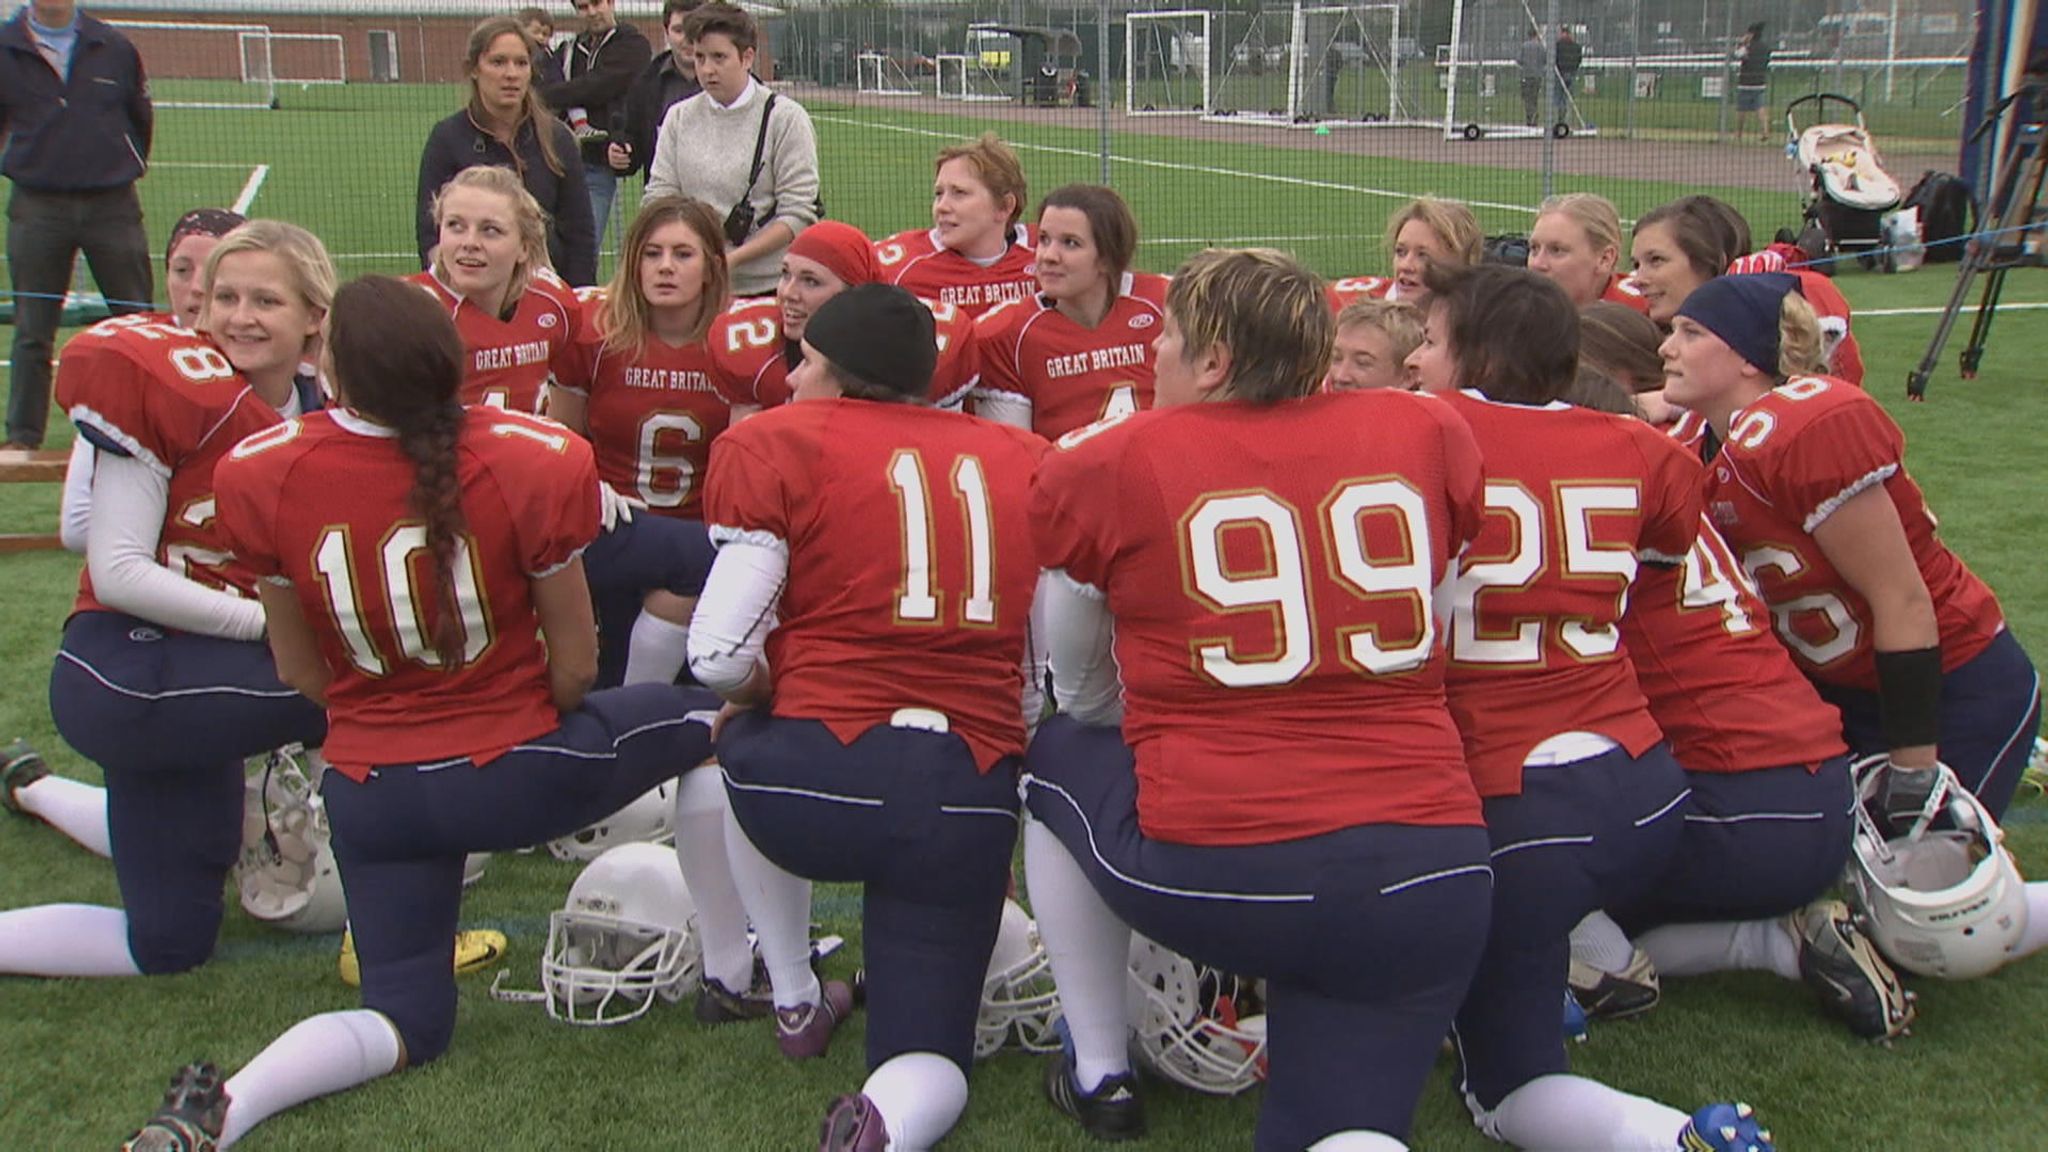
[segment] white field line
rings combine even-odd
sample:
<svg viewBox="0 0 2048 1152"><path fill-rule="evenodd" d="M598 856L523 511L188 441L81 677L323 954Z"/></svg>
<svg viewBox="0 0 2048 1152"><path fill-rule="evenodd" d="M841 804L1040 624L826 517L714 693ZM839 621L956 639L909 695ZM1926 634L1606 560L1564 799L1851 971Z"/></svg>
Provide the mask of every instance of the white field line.
<svg viewBox="0 0 2048 1152"><path fill-rule="evenodd" d="M235 213L246 215L267 177L270 167L266 164L258 164L251 172L232 208Z"/></svg>
<svg viewBox="0 0 2048 1152"><path fill-rule="evenodd" d="M1899 317L1940 315L1946 308L1938 307L1914 307L1883 309L1852 309L1852 323L1871 317ZM2000 301L1996 311L2033 311L2048 310L2048 302L2020 302ZM1969 304L1961 311L1974 312L1977 305Z"/></svg>

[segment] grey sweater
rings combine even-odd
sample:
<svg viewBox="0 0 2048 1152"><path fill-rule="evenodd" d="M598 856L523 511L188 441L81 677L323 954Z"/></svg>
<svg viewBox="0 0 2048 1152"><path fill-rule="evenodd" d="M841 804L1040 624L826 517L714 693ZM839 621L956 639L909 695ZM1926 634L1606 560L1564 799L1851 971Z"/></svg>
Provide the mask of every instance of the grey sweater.
<svg viewBox="0 0 2048 1152"><path fill-rule="evenodd" d="M768 89L756 82L744 99L731 109L720 108L703 92L672 106L662 122L645 190L646 196L682 194L703 200L723 219L744 193ZM816 220L819 179L816 145L811 119L801 105L786 96L778 96L770 118L762 170L750 196L759 228L779 220L797 234ZM784 250L778 249L731 269L735 294L761 294L775 290Z"/></svg>

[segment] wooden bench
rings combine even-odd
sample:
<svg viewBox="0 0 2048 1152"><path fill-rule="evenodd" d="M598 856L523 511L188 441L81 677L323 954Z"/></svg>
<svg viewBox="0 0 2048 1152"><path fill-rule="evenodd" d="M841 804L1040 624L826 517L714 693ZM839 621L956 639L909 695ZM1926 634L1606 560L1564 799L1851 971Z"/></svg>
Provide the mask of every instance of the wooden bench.
<svg viewBox="0 0 2048 1152"><path fill-rule="evenodd" d="M45 483L61 483L64 479L69 453L57 451L0 450L0 482ZM0 534L0 554L62 548L60 536L53 532Z"/></svg>

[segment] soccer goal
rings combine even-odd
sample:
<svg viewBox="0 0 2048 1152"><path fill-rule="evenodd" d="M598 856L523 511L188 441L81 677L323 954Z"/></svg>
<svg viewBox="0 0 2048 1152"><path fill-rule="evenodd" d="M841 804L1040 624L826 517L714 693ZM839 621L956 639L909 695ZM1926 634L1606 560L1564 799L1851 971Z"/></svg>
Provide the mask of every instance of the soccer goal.
<svg viewBox="0 0 2048 1152"><path fill-rule="evenodd" d="M935 57L936 69L937 95L940 99L971 102L994 102L1007 101L1013 98L1005 79L995 74L980 57L963 54L940 54Z"/></svg>
<svg viewBox="0 0 2048 1152"><path fill-rule="evenodd" d="M1597 135L1597 129L1586 117L1576 94L1551 81L1525 90L1516 55L1532 29L1543 29L1546 44L1552 33L1525 0L1453 0L1450 41L1438 47L1438 82L1445 94L1442 127L1444 138L1469 140ZM1550 88L1551 114L1547 122L1544 117L1545 88Z"/></svg>
<svg viewBox="0 0 2048 1152"><path fill-rule="evenodd" d="M1132 12L1127 16L1125 44L1126 113L1130 115L1200 115L1212 108L1212 81L1210 44L1212 12L1206 10Z"/></svg>
<svg viewBox="0 0 2048 1152"><path fill-rule="evenodd" d="M914 83L897 60L881 53L864 52L857 55L857 90L863 94L886 96L913 96L919 94Z"/></svg>
<svg viewBox="0 0 2048 1152"><path fill-rule="evenodd" d="M269 109L277 107L275 69L270 58L271 28L263 25L108 20L109 24L123 31L148 63L154 104L160 108L225 109Z"/></svg>
<svg viewBox="0 0 2048 1152"><path fill-rule="evenodd" d="M274 83L306 85L340 85L348 81L344 40L339 34L281 33L267 31L245 32L240 35L243 79L249 83L255 74L267 73Z"/></svg>
<svg viewBox="0 0 2048 1152"><path fill-rule="evenodd" d="M1434 124L1414 111L1404 88L1402 9L1398 2L1336 5L1296 5L1293 10L1289 50L1290 69L1288 115L1291 122L1308 125L1425 127Z"/></svg>

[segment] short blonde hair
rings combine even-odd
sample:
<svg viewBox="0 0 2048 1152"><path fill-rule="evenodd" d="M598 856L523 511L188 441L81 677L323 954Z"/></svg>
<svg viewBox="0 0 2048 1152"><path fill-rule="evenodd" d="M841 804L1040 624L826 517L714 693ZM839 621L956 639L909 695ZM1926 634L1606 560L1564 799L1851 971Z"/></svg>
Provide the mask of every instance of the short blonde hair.
<svg viewBox="0 0 2048 1152"><path fill-rule="evenodd" d="M1803 296L1795 291L1786 293L1781 304L1779 326L1779 355L1778 372L1781 377L1821 374L1828 372L1825 342L1817 314Z"/></svg>
<svg viewBox="0 0 2048 1152"><path fill-rule="evenodd" d="M1408 302L1367 297L1352 300L1335 317L1333 335L1360 326L1380 331L1386 337L1392 358L1397 365L1408 357L1422 342L1424 323L1422 312Z"/></svg>
<svg viewBox="0 0 2048 1152"><path fill-rule="evenodd" d="M204 294L199 325L205 329L209 317L213 287L222 259L239 253L264 252L277 256L284 264L303 303L310 309L324 314L331 308L337 287L337 277L330 257L321 240L309 231L296 225L271 219L254 219L237 226L224 236L208 256L203 273Z"/></svg>
<svg viewBox="0 0 2048 1152"><path fill-rule="evenodd" d="M507 290L506 301L508 305L523 295L536 268L552 269L547 244L547 215L512 169L482 165L461 170L436 192L431 205L431 215L438 229L446 196L453 189L473 189L494 193L506 199L512 206L514 221L521 242L522 256L515 268ZM432 254L432 271L444 280L448 278L447 266L437 244Z"/></svg>
<svg viewBox="0 0 2048 1152"><path fill-rule="evenodd" d="M1401 228L1412 220L1420 220L1442 241L1447 251L1447 261L1460 266L1476 265L1482 260L1484 234L1474 214L1464 204L1429 196L1423 196L1409 202L1389 216L1384 237L1384 249L1390 264Z"/></svg>
<svg viewBox="0 0 2048 1152"><path fill-rule="evenodd" d="M1595 251L1610 248L1620 255L1622 251L1621 226L1617 210L1610 200L1594 193L1576 192L1548 197L1539 206L1536 219L1551 215L1565 216L1579 226L1585 234L1590 245Z"/></svg>
<svg viewBox="0 0 2048 1152"><path fill-rule="evenodd" d="M1012 230L1021 220L1026 206L1027 182L1021 161L1015 151L992 132L986 132L976 139L942 148L937 154L934 171L954 160L965 160L998 203L1005 196L1014 196L1013 207L1006 225Z"/></svg>
<svg viewBox="0 0 2048 1152"><path fill-rule="evenodd" d="M1232 353L1232 369L1224 388L1228 397L1262 405L1307 395L1319 388L1331 358L1335 329L1323 283L1290 255L1273 249L1207 249L1188 259L1174 274L1166 300L1166 311L1181 331L1185 356L1200 356L1221 343Z"/></svg>

